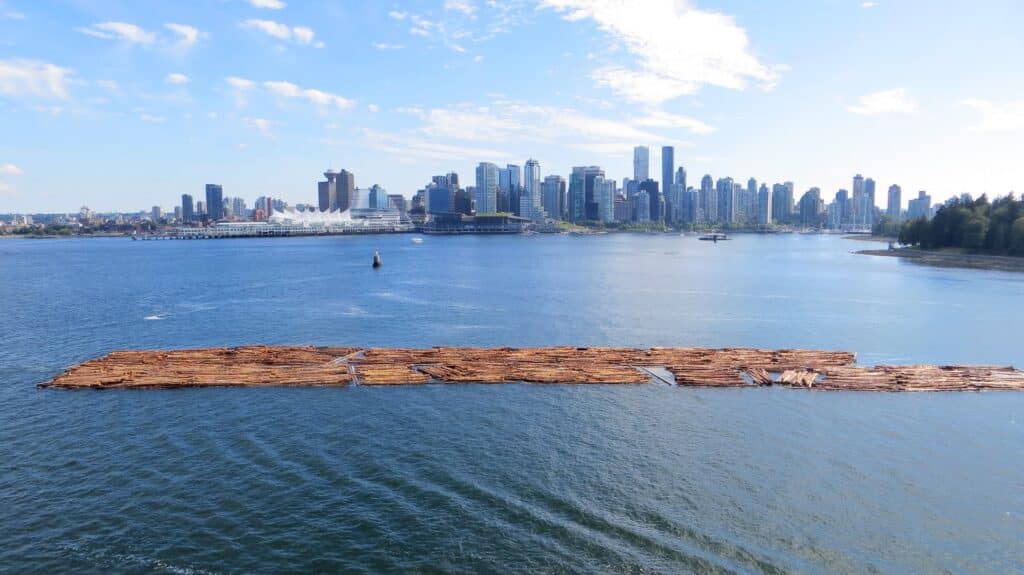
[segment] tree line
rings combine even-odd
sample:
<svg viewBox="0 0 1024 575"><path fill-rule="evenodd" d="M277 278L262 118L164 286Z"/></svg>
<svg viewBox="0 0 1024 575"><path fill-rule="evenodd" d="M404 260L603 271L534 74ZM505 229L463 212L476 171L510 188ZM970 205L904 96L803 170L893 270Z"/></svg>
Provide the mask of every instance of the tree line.
<svg viewBox="0 0 1024 575"><path fill-rule="evenodd" d="M1012 193L990 202L986 195L973 199L955 199L940 207L931 220L920 218L904 222L897 228L892 221L885 218L876 224L875 233L881 235L897 235L901 244L917 246L926 249L953 247L999 254L1024 255L1024 201L1017 200Z"/></svg>

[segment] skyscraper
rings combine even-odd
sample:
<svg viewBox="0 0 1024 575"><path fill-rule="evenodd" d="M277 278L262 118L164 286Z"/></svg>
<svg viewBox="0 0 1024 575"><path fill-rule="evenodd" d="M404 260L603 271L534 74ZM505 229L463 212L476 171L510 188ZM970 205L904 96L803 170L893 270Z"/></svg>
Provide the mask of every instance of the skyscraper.
<svg viewBox="0 0 1024 575"><path fill-rule="evenodd" d="M853 178L851 218L851 223L856 226L863 226L866 218L867 205L864 184L864 178L860 173Z"/></svg>
<svg viewBox="0 0 1024 575"><path fill-rule="evenodd" d="M871 177L864 180L864 188L866 209L865 212L864 225L869 227L874 225L874 221L876 204L875 201L875 182Z"/></svg>
<svg viewBox="0 0 1024 575"><path fill-rule="evenodd" d="M330 169L324 172L326 181L318 182L318 206L320 211L324 212L336 210L338 206L337 199L336 179L338 174L334 170Z"/></svg>
<svg viewBox="0 0 1024 575"><path fill-rule="evenodd" d="M894 184L889 187L888 192L887 214L890 219L896 222L901 221L901 189L899 185Z"/></svg>
<svg viewBox="0 0 1024 575"><path fill-rule="evenodd" d="M211 221L217 221L223 219L224 215L223 204L223 191L221 185L211 184L206 184L205 190L206 194L206 202L207 218Z"/></svg>
<svg viewBox="0 0 1024 575"><path fill-rule="evenodd" d="M654 222L663 220L662 207L663 200L659 191L659 187L658 182L649 178L640 182L640 192L646 192L649 204L648 212L649 220Z"/></svg>
<svg viewBox="0 0 1024 575"><path fill-rule="evenodd" d="M790 223L793 211L794 199L794 185L791 181L783 184L774 184L772 188L772 219L777 223L782 224L786 224Z"/></svg>
<svg viewBox="0 0 1024 575"><path fill-rule="evenodd" d="M528 159L524 166L524 180L520 202L519 211L521 216L533 219L538 219L541 212L541 174L540 165L538 161L534 159Z"/></svg>
<svg viewBox="0 0 1024 575"><path fill-rule="evenodd" d="M336 208L341 211L346 211L351 208L354 200L354 174L342 168L337 174L336 181Z"/></svg>
<svg viewBox="0 0 1024 575"><path fill-rule="evenodd" d="M634 181L640 182L649 179L649 148L646 146L638 146L634 148L634 173L633 177Z"/></svg>
<svg viewBox="0 0 1024 575"><path fill-rule="evenodd" d="M499 169L498 174L498 195L504 199L499 201L499 211L511 211L518 215L519 209L519 196L521 189L521 168L517 165L509 164L503 169Z"/></svg>
<svg viewBox="0 0 1024 575"><path fill-rule="evenodd" d="M811 188L801 197L800 204L800 222L803 227L818 227L821 223L821 215L823 208L823 201L822 201L819 188Z"/></svg>
<svg viewBox="0 0 1024 575"><path fill-rule="evenodd" d="M495 164L486 162L481 162L476 169L476 178L475 195L476 213L480 214L487 213L493 213L497 211L497 204L496 200L498 180L498 168Z"/></svg>
<svg viewBox="0 0 1024 575"><path fill-rule="evenodd" d="M766 226L772 224L772 203L771 192L766 184L761 183L757 196L758 199L757 204L757 223L762 226Z"/></svg>
<svg viewBox="0 0 1024 575"><path fill-rule="evenodd" d="M189 224L195 220L195 210L193 198L190 194L182 194L181 201L182 221Z"/></svg>
<svg viewBox="0 0 1024 575"><path fill-rule="evenodd" d="M732 223L736 221L735 202L735 191L734 182L731 177L718 179L716 183L717 203L717 218L716 223Z"/></svg>
<svg viewBox="0 0 1024 575"><path fill-rule="evenodd" d="M670 193L673 189L675 169L674 156L674 147L670 146L663 146L661 150L662 177L661 188L666 197L666 213L662 219L668 219L672 210L672 199Z"/></svg>
<svg viewBox="0 0 1024 575"><path fill-rule="evenodd" d="M613 179L607 179L602 176L594 177L593 185L594 189L593 193L595 202L597 205L597 219L602 222L607 223L615 221L614 212L616 196L616 181Z"/></svg>
<svg viewBox="0 0 1024 575"><path fill-rule="evenodd" d="M716 223L718 220L718 204L716 191L712 177L708 173L701 179L701 187L699 195L700 222L704 223Z"/></svg>
<svg viewBox="0 0 1024 575"><path fill-rule="evenodd" d="M551 218L556 219L563 219L565 210L566 181L562 176L556 175L550 175L545 177L541 186L542 206L547 215Z"/></svg>
<svg viewBox="0 0 1024 575"><path fill-rule="evenodd" d="M931 208L931 196L924 191L919 191L918 197L908 201L908 218L912 220L919 218L924 218L929 219L932 217Z"/></svg>

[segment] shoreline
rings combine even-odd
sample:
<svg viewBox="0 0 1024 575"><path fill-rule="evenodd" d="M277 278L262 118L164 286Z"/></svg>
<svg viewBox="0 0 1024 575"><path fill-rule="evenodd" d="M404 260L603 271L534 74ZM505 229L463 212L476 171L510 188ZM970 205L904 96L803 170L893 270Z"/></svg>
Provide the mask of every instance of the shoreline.
<svg viewBox="0 0 1024 575"><path fill-rule="evenodd" d="M1016 272L1024 272L1024 257L1005 256L922 250L918 248L900 248L892 250L860 250L853 253L862 255L892 257L898 258L922 265L936 267Z"/></svg>
<svg viewBox="0 0 1024 575"><path fill-rule="evenodd" d="M881 365L868 367L855 365L856 355L850 352L786 349L662 347L650 348L578 347L503 348L437 347L424 349L292 346L246 346L234 348L207 348L167 351L116 351L71 367L38 388L77 389L159 389L197 387L312 386L400 386L434 384L662 384L675 387L709 387L752 388L772 386L810 390L910 392L941 391L1024 390L1024 371L1000 366Z"/></svg>

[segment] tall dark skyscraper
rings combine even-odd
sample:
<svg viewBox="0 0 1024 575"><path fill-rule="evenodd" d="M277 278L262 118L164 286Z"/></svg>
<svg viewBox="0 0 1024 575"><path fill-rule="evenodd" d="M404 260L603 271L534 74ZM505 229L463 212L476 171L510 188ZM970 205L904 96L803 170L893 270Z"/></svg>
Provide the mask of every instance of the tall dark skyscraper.
<svg viewBox="0 0 1024 575"><path fill-rule="evenodd" d="M354 191L354 176L352 172L343 169L337 174L336 181L336 199L337 209L341 211L349 210L352 206Z"/></svg>
<svg viewBox="0 0 1024 575"><path fill-rule="evenodd" d="M206 211L208 220L213 221L217 221L223 219L224 215L223 196L222 186L215 184L206 184L205 188L206 198Z"/></svg>
<svg viewBox="0 0 1024 575"><path fill-rule="evenodd" d="M318 204L319 210L323 212L337 210L337 172L329 169L324 174L326 181L318 182Z"/></svg>
<svg viewBox="0 0 1024 575"><path fill-rule="evenodd" d="M182 222L193 222L195 218L194 205L194 201L192 196L188 194L183 194L181 200Z"/></svg>
<svg viewBox="0 0 1024 575"><path fill-rule="evenodd" d="M658 182L652 179L648 179L640 182L639 186L640 192L647 192L649 204L649 220L653 222L662 220L664 216L661 209L662 204L662 200L659 188Z"/></svg>

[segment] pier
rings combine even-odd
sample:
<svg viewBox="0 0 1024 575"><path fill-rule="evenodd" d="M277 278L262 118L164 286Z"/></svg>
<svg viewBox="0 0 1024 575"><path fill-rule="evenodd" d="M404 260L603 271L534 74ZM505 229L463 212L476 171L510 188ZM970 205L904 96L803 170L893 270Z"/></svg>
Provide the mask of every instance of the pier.
<svg viewBox="0 0 1024 575"><path fill-rule="evenodd" d="M1011 367L907 365L901 366L858 366L853 352L782 349L661 347L656 348L573 347L509 348L437 347L424 349L290 346L249 346L162 351L117 351L72 367L39 387L59 388L130 389L224 386L312 386L533 383L538 384L666 384L681 387L742 387L779 386L798 389L841 391L951 391L1024 390L1024 372Z"/></svg>

